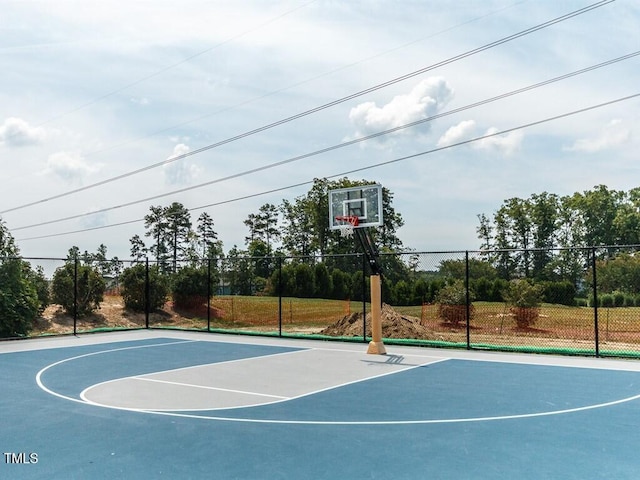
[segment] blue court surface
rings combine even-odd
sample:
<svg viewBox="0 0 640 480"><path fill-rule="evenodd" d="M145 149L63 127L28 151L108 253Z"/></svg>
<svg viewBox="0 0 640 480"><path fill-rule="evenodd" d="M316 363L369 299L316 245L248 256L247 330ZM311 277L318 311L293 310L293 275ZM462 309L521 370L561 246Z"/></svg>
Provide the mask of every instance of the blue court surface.
<svg viewBox="0 0 640 480"><path fill-rule="evenodd" d="M365 344L225 336L188 332L142 331L0 343L0 419L0 479L370 479L635 479L640 477L640 361L504 354L387 346L388 355L367 355Z"/></svg>

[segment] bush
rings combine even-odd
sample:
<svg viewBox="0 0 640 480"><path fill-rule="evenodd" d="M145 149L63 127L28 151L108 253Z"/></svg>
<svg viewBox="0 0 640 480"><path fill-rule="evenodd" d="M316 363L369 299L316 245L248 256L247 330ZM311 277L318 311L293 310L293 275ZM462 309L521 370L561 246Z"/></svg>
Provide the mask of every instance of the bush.
<svg viewBox="0 0 640 480"><path fill-rule="evenodd" d="M614 305L614 298L612 294L603 294L598 297L598 303L600 307L612 308Z"/></svg>
<svg viewBox="0 0 640 480"><path fill-rule="evenodd" d="M438 304L438 313L440 317L447 322L455 324L466 321L467 313L467 290L462 280L456 280L451 284L447 285L440 289L435 299ZM470 318L474 312L473 306L469 305ZM469 294L469 301L473 300L471 291Z"/></svg>
<svg viewBox="0 0 640 480"><path fill-rule="evenodd" d="M72 260L56 270L53 277L52 286L52 298L54 303L60 304L68 314L73 315L75 306L77 314L80 317L90 314L99 308L101 302L106 288L105 281L96 269L86 265L78 264L77 271L77 304L74 305L74 263Z"/></svg>
<svg viewBox="0 0 640 480"><path fill-rule="evenodd" d="M332 285L332 298L337 299L349 299L351 290L352 280L350 275L337 268L334 268L331 273Z"/></svg>
<svg viewBox="0 0 640 480"><path fill-rule="evenodd" d="M39 266L35 271L30 269L28 272L29 279L33 285L35 287L39 303L38 312L41 315L50 303L50 286L45 276L43 269Z"/></svg>
<svg viewBox="0 0 640 480"><path fill-rule="evenodd" d="M141 312L145 312L146 272L146 265L140 263L124 270L121 276L122 295L124 302L126 308L134 311ZM160 274L159 266L155 265L149 268L149 290L150 294L149 304L150 312L159 309L164 305L169 292L167 277Z"/></svg>
<svg viewBox="0 0 640 480"><path fill-rule="evenodd" d="M0 337L9 337L24 336L28 334L32 327L33 321L37 316L40 304L36 288L29 278L30 269L22 260L12 259L0 262Z"/></svg>
<svg viewBox="0 0 640 480"><path fill-rule="evenodd" d="M576 291L575 286L570 282L564 281L562 282L544 282L541 284L543 287L543 297L545 302L553 304L558 304L562 305L573 306L577 303L575 301Z"/></svg>
<svg viewBox="0 0 640 480"><path fill-rule="evenodd" d="M408 282L404 280L400 280L395 284L394 289L394 304L399 305L411 305L412 297L412 287Z"/></svg>
<svg viewBox="0 0 640 480"><path fill-rule="evenodd" d="M179 308L190 308L197 304L201 304L207 301L208 291L208 274L206 268L200 268L188 266L179 270L172 278L172 293L174 305Z"/></svg>
<svg viewBox="0 0 640 480"><path fill-rule="evenodd" d="M332 282L332 278L327 267L325 263L319 263L314 266L315 286L315 296L318 298L330 298L333 288Z"/></svg>
<svg viewBox="0 0 640 480"><path fill-rule="evenodd" d="M505 300L510 307L510 312L514 315L518 327L525 328L529 327L534 324L539 315L539 308L542 302L542 291L543 289L541 285L535 285L523 279L517 279L509 282L508 286L503 293Z"/></svg>
<svg viewBox="0 0 640 480"><path fill-rule="evenodd" d="M613 303L614 307L623 307L625 303L625 294L621 292L614 292L613 295Z"/></svg>

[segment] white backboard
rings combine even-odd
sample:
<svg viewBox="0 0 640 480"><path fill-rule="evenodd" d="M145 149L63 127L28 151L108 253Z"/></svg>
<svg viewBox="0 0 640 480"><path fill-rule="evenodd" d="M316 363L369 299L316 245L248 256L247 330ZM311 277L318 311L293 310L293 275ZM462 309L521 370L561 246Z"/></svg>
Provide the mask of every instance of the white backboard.
<svg viewBox="0 0 640 480"><path fill-rule="evenodd" d="M336 217L345 216L358 216L358 227L366 227L381 226L383 223L382 188L381 184L371 184L362 186L352 187L333 190L329 191L329 221L330 229L337 230L344 228L347 222L337 220Z"/></svg>

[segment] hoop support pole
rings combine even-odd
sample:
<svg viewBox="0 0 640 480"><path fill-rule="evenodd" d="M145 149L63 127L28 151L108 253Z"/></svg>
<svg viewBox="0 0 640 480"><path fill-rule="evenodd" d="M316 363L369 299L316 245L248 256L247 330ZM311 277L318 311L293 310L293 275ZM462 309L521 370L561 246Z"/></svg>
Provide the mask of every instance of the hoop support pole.
<svg viewBox="0 0 640 480"><path fill-rule="evenodd" d="M371 297L372 339L369 344L367 354L375 354L384 355L387 353L382 339L381 308L381 279L380 275L371 275L370 280Z"/></svg>

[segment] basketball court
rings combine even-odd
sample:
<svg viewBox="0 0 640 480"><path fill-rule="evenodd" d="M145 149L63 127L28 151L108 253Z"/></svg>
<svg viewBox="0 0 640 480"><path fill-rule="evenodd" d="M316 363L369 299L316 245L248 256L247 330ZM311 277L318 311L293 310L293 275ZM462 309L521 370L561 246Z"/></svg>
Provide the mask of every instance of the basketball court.
<svg viewBox="0 0 640 480"><path fill-rule="evenodd" d="M508 479L515 478L636 478L640 465L640 363L630 361L489 353L390 346L386 355L368 355L364 344L262 338L151 330L0 343L3 392L0 402L3 414L0 441L4 455L0 468L0 478L24 479L47 478L233 478L244 479L269 478L474 478Z"/></svg>

